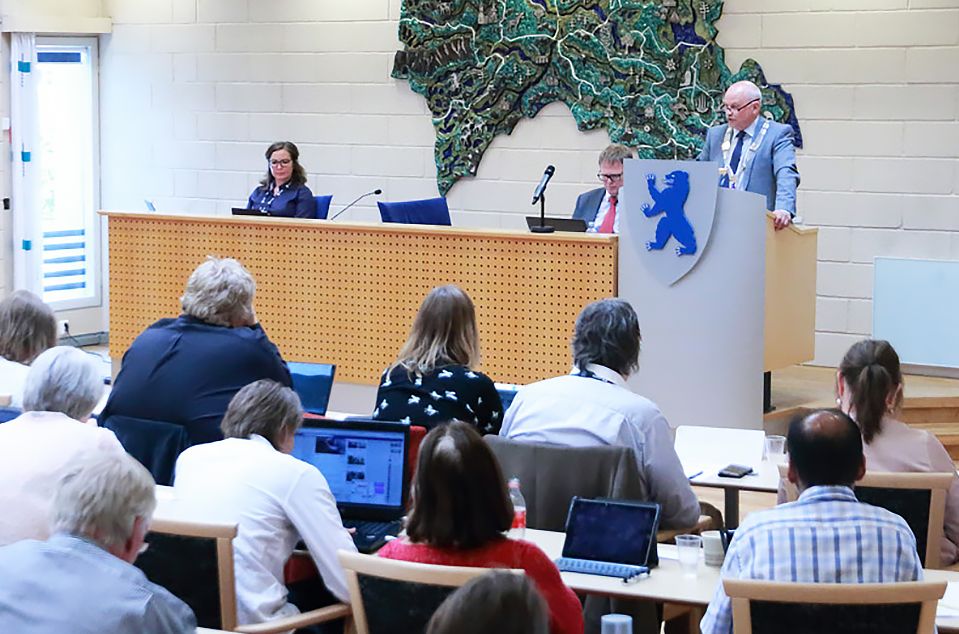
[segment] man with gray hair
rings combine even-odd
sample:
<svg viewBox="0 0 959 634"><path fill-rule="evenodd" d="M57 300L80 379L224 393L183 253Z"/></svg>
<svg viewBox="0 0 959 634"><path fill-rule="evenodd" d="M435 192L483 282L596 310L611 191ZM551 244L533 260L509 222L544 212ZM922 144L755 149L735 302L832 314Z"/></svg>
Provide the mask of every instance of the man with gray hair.
<svg viewBox="0 0 959 634"><path fill-rule="evenodd" d="M667 529L695 526L700 514L699 503L689 484L674 448L671 428L655 403L631 391L625 381L638 368L641 338L637 315L629 303L620 299L604 299L587 305L576 320L573 344L574 367L570 374L541 381L520 388L505 415L500 435L513 440L577 447L616 445L631 448L635 453L640 474L647 486L651 500L662 506L661 523Z"/></svg>
<svg viewBox="0 0 959 634"><path fill-rule="evenodd" d="M775 230L779 230L789 226L796 214L796 192L800 179L795 158L793 127L760 116L762 108L762 93L758 86L749 81L738 81L728 88L723 99L723 109L727 118L727 124L713 126L707 131L705 144L697 160L720 163L720 186L757 193L766 197L766 209L773 213Z"/></svg>
<svg viewBox="0 0 959 634"><path fill-rule="evenodd" d="M633 158L633 151L624 145L610 144L599 154L597 177L604 186L585 192L578 197L573 215L573 219L581 219L587 222L588 231L602 233L618 233L619 225L617 211L620 190L623 184L624 159Z"/></svg>
<svg viewBox="0 0 959 634"><path fill-rule="evenodd" d="M99 365L93 356L71 347L54 347L40 354L34 361L27 376L24 392L24 413L12 421L0 425L0 506L0 546L26 538L45 539L49 533L49 504L65 464L77 457L98 449L122 455L123 449L112 432L87 423L91 413L101 397L104 389Z"/></svg>
<svg viewBox="0 0 959 634"><path fill-rule="evenodd" d="M126 454L95 451L67 467L53 497L52 536L46 541L24 540L0 549L0 631L21 634L91 634L103 632L113 634L183 634L195 631L196 623L193 613L186 605L163 588L148 581L143 573L132 564L145 545L144 541L156 504L153 479L143 466Z"/></svg>
<svg viewBox="0 0 959 634"><path fill-rule="evenodd" d="M271 379L287 386L292 384L289 372L277 349L257 321L253 305L255 283L249 272L235 259L210 257L191 274L181 301L183 312L179 317L162 319L152 325L137 337L125 354L110 397L99 419L105 425L112 415L185 426L189 445L222 439L219 424L230 400L243 386L259 379Z"/></svg>

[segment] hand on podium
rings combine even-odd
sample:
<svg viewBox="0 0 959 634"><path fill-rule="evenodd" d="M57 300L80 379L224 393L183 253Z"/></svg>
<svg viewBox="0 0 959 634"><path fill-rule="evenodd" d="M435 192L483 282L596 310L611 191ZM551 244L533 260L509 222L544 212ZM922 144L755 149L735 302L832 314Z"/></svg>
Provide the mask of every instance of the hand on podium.
<svg viewBox="0 0 959 634"><path fill-rule="evenodd" d="M792 216L788 211L780 210L772 211L775 231L779 231L787 227L792 223Z"/></svg>

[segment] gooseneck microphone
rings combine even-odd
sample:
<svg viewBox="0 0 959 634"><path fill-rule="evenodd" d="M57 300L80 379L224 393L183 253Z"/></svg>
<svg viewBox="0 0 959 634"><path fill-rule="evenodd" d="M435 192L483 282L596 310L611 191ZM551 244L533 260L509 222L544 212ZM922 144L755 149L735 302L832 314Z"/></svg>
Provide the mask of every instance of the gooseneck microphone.
<svg viewBox="0 0 959 634"><path fill-rule="evenodd" d="M547 186L555 171L555 167L552 165L548 165L544 172L543 176L541 180L534 191L531 204L535 204L543 195Z"/></svg>
<svg viewBox="0 0 959 634"><path fill-rule="evenodd" d="M378 196L383 193L381 189L377 189L370 192L365 193L358 197L330 218L330 221L334 220L358 202L363 199L369 196L374 195Z"/></svg>

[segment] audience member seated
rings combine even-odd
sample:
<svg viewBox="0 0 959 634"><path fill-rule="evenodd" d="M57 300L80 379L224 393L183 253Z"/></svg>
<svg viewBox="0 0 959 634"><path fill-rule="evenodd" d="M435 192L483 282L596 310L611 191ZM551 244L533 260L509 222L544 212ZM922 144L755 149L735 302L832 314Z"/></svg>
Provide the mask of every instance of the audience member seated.
<svg viewBox="0 0 959 634"><path fill-rule="evenodd" d="M378 553L384 557L430 564L517 569L524 569L544 597L550 609L550 631L554 634L583 633L583 619L581 605L575 594L564 585L555 564L533 543L508 538L503 535L512 525L513 511L500 467L489 448L472 426L458 421L432 429L421 446L412 491L412 506L406 525L407 536L387 543Z"/></svg>
<svg viewBox="0 0 959 634"><path fill-rule="evenodd" d="M67 464L75 458L97 449L119 454L125 453L113 433L87 421L105 389L94 357L75 348L55 347L40 354L33 363L28 374L24 391L24 413L12 421L0 425L0 506L0 546L28 538L45 539L49 536L50 505L56 486Z"/></svg>
<svg viewBox="0 0 959 634"><path fill-rule="evenodd" d="M243 386L259 379L271 379L287 386L292 385L290 374L278 350L258 323L253 306L255 283L249 272L235 259L210 257L191 274L181 301L183 314L177 318L160 319L138 336L124 355L122 365L107 403L99 418L102 425L112 414L181 425L186 428L190 445L222 439L219 425L230 400Z"/></svg>
<svg viewBox="0 0 959 634"><path fill-rule="evenodd" d="M467 583L448 597L434 614L428 625L426 634L549 634L549 614L546 604L529 577L504 571L492 571Z"/></svg>
<svg viewBox="0 0 959 634"><path fill-rule="evenodd" d="M235 569L239 624L258 624L349 599L344 573L335 555L338 550L356 551L351 536L343 526L327 481L316 467L289 455L304 414L298 397L291 389L270 380L260 380L241 389L230 403L221 425L226 439L189 448L178 458L174 486L178 504L192 515L239 525L234 545ZM305 543L323 580L303 581L287 589L282 578L284 565L301 538Z"/></svg>
<svg viewBox="0 0 959 634"><path fill-rule="evenodd" d="M377 394L373 419L405 422L431 429L443 422L454 419L471 423L482 433L498 433L502 416L501 400L493 382L484 374L475 370L480 360L480 346L474 306L468 295L455 285L434 288L422 302L408 339L400 351L398 361L383 373Z"/></svg>
<svg viewBox="0 0 959 634"><path fill-rule="evenodd" d="M296 145L288 141L272 143L264 153L268 163L267 172L257 188L252 192L248 200L247 209L263 211L272 216L294 217L315 219L317 217L316 202L311 190L306 186L306 172L298 161L299 151Z"/></svg>
<svg viewBox="0 0 959 634"><path fill-rule="evenodd" d="M521 387L505 415L500 435L518 441L539 442L574 447L617 445L632 448L651 499L662 506L661 524L668 529L695 526L700 514L700 505L690 486L674 448L672 430L656 404L630 390L626 383L628 376L638 368L641 338L637 315L629 303L619 299L604 299L586 306L577 319L573 339L574 368L571 374L542 381Z"/></svg>
<svg viewBox="0 0 959 634"><path fill-rule="evenodd" d="M854 482L862 477L866 468L861 433L853 420L839 410L821 410L791 421L787 441L789 455L788 478L801 492L797 501L748 515L737 530L727 553L721 573L723 578L810 583L870 583L916 581L922 579L922 565L917 553L915 537L902 518L883 509L860 503L852 490ZM720 583L701 623L702 634L731 634L733 630L731 604Z"/></svg>
<svg viewBox="0 0 959 634"><path fill-rule="evenodd" d="M19 290L10 294L0 302L0 395L11 396L9 406L21 409L24 386L30 363L41 353L57 344L57 326L53 311L38 297L29 291Z"/></svg>
<svg viewBox="0 0 959 634"><path fill-rule="evenodd" d="M146 546L144 541L156 503L154 480L137 461L123 453L93 451L67 468L53 495L52 536L46 541L24 540L0 549L0 631L21 634L101 634L182 634L195 631L196 622L192 611L180 600L161 587L149 582L143 572L131 565Z"/></svg>
<svg viewBox="0 0 959 634"><path fill-rule="evenodd" d="M951 472L955 476L946 498L944 533L940 555L942 566L950 566L959 561L959 482L952 459L936 436L930 432L912 427L898 420L903 398L903 381L898 354L887 341L866 339L853 345L842 360L837 375L837 394L840 408L857 422L862 433L867 466L870 471L893 472Z"/></svg>

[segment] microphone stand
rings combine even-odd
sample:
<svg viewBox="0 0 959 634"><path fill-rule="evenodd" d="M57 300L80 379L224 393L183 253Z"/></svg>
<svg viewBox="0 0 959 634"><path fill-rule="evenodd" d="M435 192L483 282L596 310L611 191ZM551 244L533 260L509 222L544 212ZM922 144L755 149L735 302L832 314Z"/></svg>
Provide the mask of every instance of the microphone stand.
<svg viewBox="0 0 959 634"><path fill-rule="evenodd" d="M539 226L533 226L530 228L531 232L538 233L551 233L556 230L553 226L545 224L545 192L539 196L540 208L540 222Z"/></svg>

